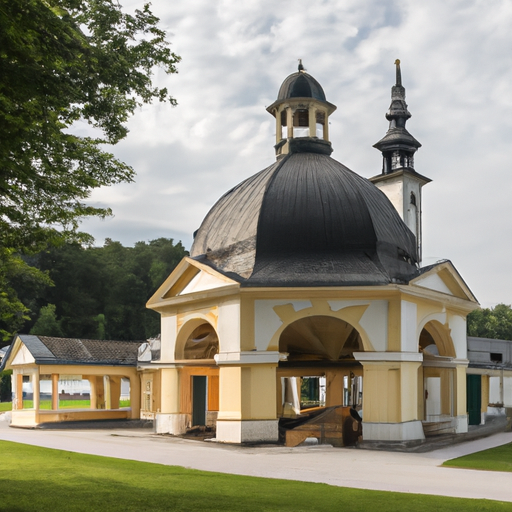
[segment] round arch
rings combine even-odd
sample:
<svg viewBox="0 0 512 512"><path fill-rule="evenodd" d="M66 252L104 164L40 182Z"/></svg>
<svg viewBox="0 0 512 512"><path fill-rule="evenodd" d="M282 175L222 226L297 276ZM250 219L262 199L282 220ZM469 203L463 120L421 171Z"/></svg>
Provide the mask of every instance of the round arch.
<svg viewBox="0 0 512 512"><path fill-rule="evenodd" d="M325 315L314 315L300 318L288 324L282 331L279 338L279 351L289 353L288 360L299 360L304 359L337 361L351 358L354 351L364 351L362 338L358 330L351 324L337 317Z"/></svg>
<svg viewBox="0 0 512 512"><path fill-rule="evenodd" d="M341 320L352 326L357 331L360 336L362 344L361 351L375 351L368 335L365 330L360 326L360 321L370 304L352 305L346 306L333 311L327 301L312 301L311 307L296 310L291 303L273 307L283 324L273 333L269 346L274 347L275 351L279 346L279 341L283 332L292 324L297 321L306 318L319 316L332 318Z"/></svg>
<svg viewBox="0 0 512 512"><path fill-rule="evenodd" d="M433 319L425 322L420 332L419 339L419 347L422 352L430 345L435 344L439 356L448 357L456 357L455 348L451 337L449 328L438 320Z"/></svg>
<svg viewBox="0 0 512 512"><path fill-rule="evenodd" d="M219 353L219 339L216 331L209 321L204 318L199 317L190 320L182 326L177 335L175 353L175 360L194 359L213 359L215 354Z"/></svg>

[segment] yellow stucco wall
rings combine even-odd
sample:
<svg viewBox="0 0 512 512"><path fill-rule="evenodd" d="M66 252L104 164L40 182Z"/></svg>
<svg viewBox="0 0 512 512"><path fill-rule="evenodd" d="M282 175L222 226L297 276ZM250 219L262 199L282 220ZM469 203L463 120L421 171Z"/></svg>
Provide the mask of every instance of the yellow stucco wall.
<svg viewBox="0 0 512 512"><path fill-rule="evenodd" d="M259 364L261 365L227 366L220 367L219 402L219 411L218 420L242 420L246 419L259 420L276 419L276 365Z"/></svg>
<svg viewBox="0 0 512 512"><path fill-rule="evenodd" d="M216 289L202 290L196 287L188 295L172 296L172 286L160 299L153 297L151 307L163 314L162 353L167 355L166 363L182 357L181 345L187 333L202 322L209 322L218 333L220 353L229 355L219 362L219 420L274 419L280 406L280 375L326 375L328 387L326 405L339 405L342 401L344 372L363 373L363 409L365 422L386 423L399 423L423 419L425 410L424 379L430 376L439 376L441 380L441 400L442 414L465 415L465 369L463 363L455 368L424 368L421 363L408 357L387 361L385 353L418 354L420 333L426 325L442 355L465 359L465 317L477 304L461 292L453 296L419 286L392 285L380 287L286 288L241 288L227 280ZM302 364L300 369L276 368L278 364L251 364L234 362L243 351L261 354L279 350L280 335L286 327L298 319L317 315L325 315L344 320L357 329L362 339L364 352L377 352L381 359L348 369L322 370ZM162 371L158 410L171 413L184 411L184 405L177 406L178 397L170 389L177 389L182 405L186 399L182 370ZM188 290L186 283L174 280L176 293ZM186 366L194 362L173 361Z"/></svg>

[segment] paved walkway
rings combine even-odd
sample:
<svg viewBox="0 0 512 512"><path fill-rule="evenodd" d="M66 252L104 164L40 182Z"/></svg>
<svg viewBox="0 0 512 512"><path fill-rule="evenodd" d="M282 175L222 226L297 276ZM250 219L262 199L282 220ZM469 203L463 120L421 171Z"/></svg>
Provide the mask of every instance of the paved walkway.
<svg viewBox="0 0 512 512"><path fill-rule="evenodd" d="M10 428L0 415L0 439L33 445L84 453L226 473L324 483L346 487L473 498L482 498L512 502L512 473L506 473L457 469L439 466L446 460L492 447L512 442L512 433L500 433L487 438L460 444L427 453L402 453L315 446L289 448L280 446L246 447L226 445L155 435L148 429L90 430L27 430Z"/></svg>

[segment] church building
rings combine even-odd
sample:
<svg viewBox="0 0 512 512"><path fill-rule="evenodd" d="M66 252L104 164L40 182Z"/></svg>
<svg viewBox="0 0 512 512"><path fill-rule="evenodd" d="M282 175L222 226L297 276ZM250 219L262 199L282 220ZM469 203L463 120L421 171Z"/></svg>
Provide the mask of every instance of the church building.
<svg viewBox="0 0 512 512"><path fill-rule="evenodd" d="M427 267L421 267L421 234L422 187L431 181L415 170L414 156L420 144L405 128L409 118L399 61L396 62L396 83L392 88L388 132L374 145L383 155L382 171L368 181L331 157L329 119L337 107L328 101L321 85L299 65L299 70L284 79L275 101L266 109L276 120L276 161L225 193L213 206L196 233L189 257L184 258L146 305L161 314L161 337L159 350L146 350L137 363L141 376L141 418L152 419L158 433L182 434L194 426L212 426L220 443L278 442L280 426L310 407L352 409L362 420L362 440L370 442L420 442L432 426L440 425L455 433L467 432L466 379L467 358L466 315L479 304L449 259Z"/></svg>

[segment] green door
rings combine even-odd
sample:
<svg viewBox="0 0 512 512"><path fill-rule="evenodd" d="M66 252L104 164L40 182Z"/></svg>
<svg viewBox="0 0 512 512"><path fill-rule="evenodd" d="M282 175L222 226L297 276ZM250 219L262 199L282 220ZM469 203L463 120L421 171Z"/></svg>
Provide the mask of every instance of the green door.
<svg viewBox="0 0 512 512"><path fill-rule="evenodd" d="M202 426L206 425L207 385L207 376L192 376L192 426Z"/></svg>
<svg viewBox="0 0 512 512"><path fill-rule="evenodd" d="M469 419L469 425L480 425L481 421L481 375L467 375L467 404Z"/></svg>

